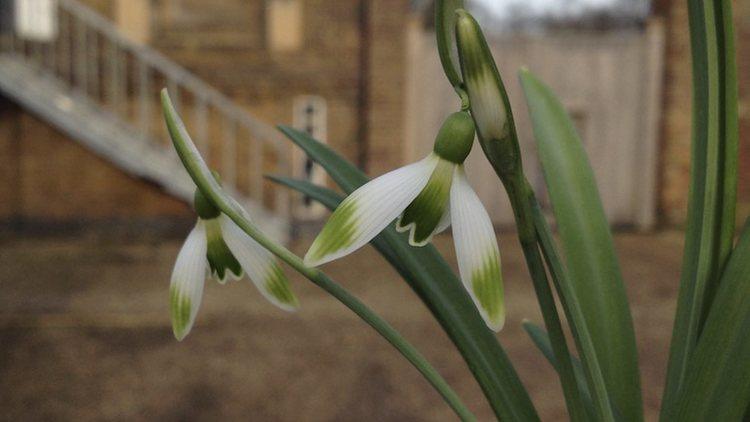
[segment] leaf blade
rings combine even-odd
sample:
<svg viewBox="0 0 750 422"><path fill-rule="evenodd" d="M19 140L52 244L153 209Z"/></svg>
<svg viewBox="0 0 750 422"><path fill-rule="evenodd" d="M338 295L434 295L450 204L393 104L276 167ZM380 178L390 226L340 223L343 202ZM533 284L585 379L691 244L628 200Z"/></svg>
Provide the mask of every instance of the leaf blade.
<svg viewBox="0 0 750 422"><path fill-rule="evenodd" d="M579 303L612 401L626 420L642 420L643 413L635 336L626 294L612 238L591 167L582 144L568 115L551 90L525 69L521 74L521 82L531 117L539 155L566 257L569 279Z"/></svg>
<svg viewBox="0 0 750 422"><path fill-rule="evenodd" d="M747 334L750 330L750 219L742 232L738 245L732 253L719 285L714 303L708 315L702 335L689 361L685 381L675 404L666 410L664 420L741 420L750 401L750 367L747 363L750 358L750 338Z"/></svg>

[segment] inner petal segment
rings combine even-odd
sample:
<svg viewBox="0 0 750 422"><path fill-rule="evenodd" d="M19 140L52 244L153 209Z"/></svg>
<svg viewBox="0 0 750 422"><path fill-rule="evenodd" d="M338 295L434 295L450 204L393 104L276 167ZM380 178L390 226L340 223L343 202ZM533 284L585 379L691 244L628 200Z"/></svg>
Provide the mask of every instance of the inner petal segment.
<svg viewBox="0 0 750 422"><path fill-rule="evenodd" d="M409 241L412 246L423 246L427 244L438 230L441 221L446 212L448 205L455 164L445 160L440 159L424 188L406 209L398 221L396 229L401 232L410 231Z"/></svg>

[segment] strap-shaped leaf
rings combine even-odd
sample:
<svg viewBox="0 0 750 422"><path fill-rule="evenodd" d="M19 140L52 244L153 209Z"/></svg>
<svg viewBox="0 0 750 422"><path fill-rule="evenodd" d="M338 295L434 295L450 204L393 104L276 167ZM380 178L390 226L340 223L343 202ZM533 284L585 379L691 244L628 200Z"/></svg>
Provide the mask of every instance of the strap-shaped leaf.
<svg viewBox="0 0 750 422"><path fill-rule="evenodd" d="M689 360L683 385L675 401L675 405L664 410L663 421L741 421L750 400L750 323L750 219L742 232L738 245L732 253L722 277L712 306L705 323L699 342Z"/></svg>
<svg viewBox="0 0 750 422"><path fill-rule="evenodd" d="M408 245L408 235L398 233L392 227L385 230L373 241L373 245L391 262L433 314L461 353L484 392L497 416L503 420L533 421L539 419L536 411L512 364L492 332L488 329L455 273L433 246L414 248ZM281 127L282 132L305 151L311 159L323 166L335 182L348 194L368 181L367 176L342 157L306 134L288 127ZM316 191L310 190L303 193L315 198Z"/></svg>
<svg viewBox="0 0 750 422"><path fill-rule="evenodd" d="M625 290L611 235L598 192L593 173L583 146L566 111L548 87L527 71L521 71L521 80L532 121L537 147L566 259L569 277L584 316L611 399L627 421L642 420L643 416L639 375L634 331Z"/></svg>
<svg viewBox="0 0 750 422"><path fill-rule="evenodd" d="M737 84L731 2L724 0L689 0L688 4L693 70L693 119L691 179L685 244L679 296L672 338L663 409L667 411L676 399L686 373L689 359L698 341L701 329L720 281L720 273L731 251L735 226L738 141Z"/></svg>

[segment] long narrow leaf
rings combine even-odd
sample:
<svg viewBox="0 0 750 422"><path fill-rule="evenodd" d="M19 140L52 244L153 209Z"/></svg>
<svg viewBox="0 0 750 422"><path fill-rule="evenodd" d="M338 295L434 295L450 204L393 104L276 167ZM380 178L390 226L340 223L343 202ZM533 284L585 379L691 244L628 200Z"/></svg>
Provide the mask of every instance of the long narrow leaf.
<svg viewBox="0 0 750 422"><path fill-rule="evenodd" d="M737 87L731 5L727 0L689 0L688 5L693 63L693 128L691 181L688 208L688 218L679 297L671 346L663 408L666 412L675 401L686 374L689 359L698 341L702 324L708 313L720 280L719 276L732 248L736 204L738 131L737 126Z"/></svg>
<svg viewBox="0 0 750 422"><path fill-rule="evenodd" d="M670 421L741 421L750 400L750 326L750 220L743 231L736 249L732 253L721 280L715 299L707 318L699 343L689 361L683 386L674 406L666 409L663 420Z"/></svg>
<svg viewBox="0 0 750 422"><path fill-rule="evenodd" d="M433 246L429 245L421 248L409 247L407 236L389 228L376 238L375 246L382 252L387 249L385 256L396 268L433 314L456 346L480 385L497 416L504 420L533 421L539 419L536 411L511 362L493 334L486 326L473 303L453 271ZM350 193L368 180L365 174L326 146L303 133L287 127L281 127L282 132L305 151L310 158L322 165L333 179L345 192ZM316 192L305 191L314 198ZM378 239L382 239L386 246L381 246Z"/></svg>
<svg viewBox="0 0 750 422"><path fill-rule="evenodd" d="M584 316L611 399L627 421L637 421L643 418L639 372L634 332L626 294L611 235L598 192L594 176L585 151L571 121L562 105L547 87L527 71L521 71L521 82L527 101L539 154L565 253L569 277Z"/></svg>

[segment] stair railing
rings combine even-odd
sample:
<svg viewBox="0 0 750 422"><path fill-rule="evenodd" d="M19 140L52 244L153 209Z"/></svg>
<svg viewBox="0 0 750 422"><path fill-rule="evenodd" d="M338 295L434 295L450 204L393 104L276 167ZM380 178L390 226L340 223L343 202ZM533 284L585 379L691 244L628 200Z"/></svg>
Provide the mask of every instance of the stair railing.
<svg viewBox="0 0 750 422"><path fill-rule="evenodd" d="M20 58L46 76L54 79L66 88L72 100L87 101L96 105L134 133L139 141L150 147L171 151L160 110L158 90L166 86L177 108L185 119L197 145L209 164L221 174L224 186L246 202L257 204L275 217L288 221L290 204L288 194L265 181L264 174L269 172L287 174L289 170L289 151L275 129L254 117L235 102L157 51L128 39L107 19L74 0L52 0L51 16L46 24L51 24L50 36L20 33L13 23L14 16L5 16L0 52ZM6 13L13 8L4 7Z"/></svg>

